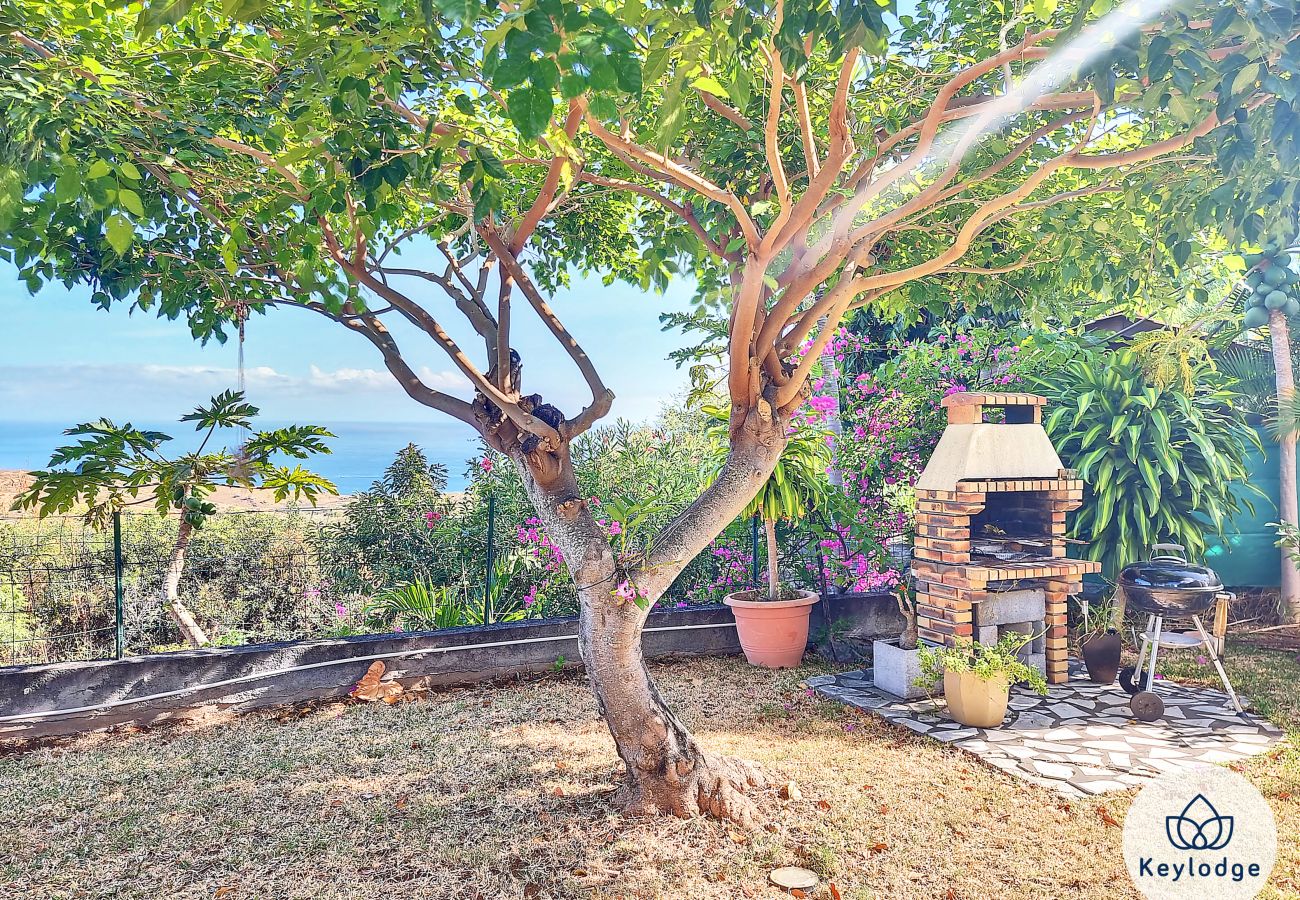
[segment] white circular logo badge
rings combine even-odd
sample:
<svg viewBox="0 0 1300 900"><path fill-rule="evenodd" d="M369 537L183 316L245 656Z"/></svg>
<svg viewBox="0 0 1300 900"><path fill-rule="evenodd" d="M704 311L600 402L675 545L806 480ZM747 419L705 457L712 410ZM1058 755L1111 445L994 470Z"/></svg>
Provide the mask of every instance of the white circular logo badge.
<svg viewBox="0 0 1300 900"><path fill-rule="evenodd" d="M1165 775L1141 789L1125 819L1123 846L1126 865L1139 891L1152 900L1182 900L1186 898L1252 898L1264 888L1275 862L1277 835L1273 812L1261 794L1242 776L1217 766Z"/></svg>

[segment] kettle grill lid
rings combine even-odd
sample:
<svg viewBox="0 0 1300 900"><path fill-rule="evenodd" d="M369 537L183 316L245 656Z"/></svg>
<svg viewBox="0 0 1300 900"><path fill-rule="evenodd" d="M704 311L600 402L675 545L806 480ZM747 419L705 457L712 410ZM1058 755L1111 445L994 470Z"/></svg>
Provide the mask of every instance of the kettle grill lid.
<svg viewBox="0 0 1300 900"><path fill-rule="evenodd" d="M1168 590L1223 590L1223 584L1216 572L1208 567L1192 564L1176 559L1156 559L1130 564L1121 570L1119 580L1122 585Z"/></svg>

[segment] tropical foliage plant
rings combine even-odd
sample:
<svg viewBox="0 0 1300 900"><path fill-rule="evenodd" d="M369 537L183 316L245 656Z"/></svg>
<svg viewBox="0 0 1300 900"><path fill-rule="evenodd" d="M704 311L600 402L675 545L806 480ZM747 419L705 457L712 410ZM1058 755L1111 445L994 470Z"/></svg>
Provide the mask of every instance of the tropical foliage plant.
<svg viewBox="0 0 1300 900"><path fill-rule="evenodd" d="M165 433L137 429L129 423L119 426L106 419L69 428L64 434L82 439L54 450L47 469L33 473L33 483L15 499L14 509L33 509L41 516L77 511L84 513L88 522L103 528L114 514L134 505L151 504L160 515L179 514L179 525L163 584L163 600L190 646L208 643L208 636L178 595L191 533L217 511L207 497L220 485L270 490L276 502L290 498L315 503L321 493L337 494L333 483L295 463L292 468L276 463L279 457L302 459L330 451L324 439L334 436L323 427L295 425L250 433L234 448L209 448L218 430L248 431L260 410L245 401L242 391L225 391L180 419L183 424L192 422L202 437L195 450L168 458L161 448L173 439Z"/></svg>
<svg viewBox="0 0 1300 900"><path fill-rule="evenodd" d="M368 624L374 630L422 631L484 624L485 611L482 597L468 596L454 586L432 584L426 581L415 581L385 590L376 595L362 612ZM509 622L525 618L521 609L492 609L492 621Z"/></svg>
<svg viewBox="0 0 1300 900"><path fill-rule="evenodd" d="M1129 348L1113 352L1089 351L1037 383L1052 409L1044 425L1064 463L1077 470L1086 487L1082 507L1071 516L1070 535L1087 542L1086 557L1102 562L1104 575L1113 579L1123 565L1146 557L1150 545L1164 541L1183 544L1194 558L1204 552L1207 532L1224 538L1235 514L1250 503L1235 491L1249 476L1245 463L1247 448L1259 441L1233 407L1235 395L1219 386L1211 371L1201 366L1196 392L1185 394L1177 383L1161 389L1148 382L1140 357Z"/></svg>

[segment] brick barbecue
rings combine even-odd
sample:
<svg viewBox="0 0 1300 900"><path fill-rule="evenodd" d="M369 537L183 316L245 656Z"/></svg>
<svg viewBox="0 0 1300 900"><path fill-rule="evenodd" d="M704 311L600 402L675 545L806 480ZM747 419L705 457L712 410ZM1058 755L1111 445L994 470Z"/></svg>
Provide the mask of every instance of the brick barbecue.
<svg viewBox="0 0 1300 900"><path fill-rule="evenodd" d="M912 571L916 584L919 637L930 644L951 644L955 636L966 636L984 643L994 642L1008 629L1036 636L1023 652L1026 660L1041 667L1052 684L1067 680L1067 598L1080 590L1083 575L1100 571L1100 563L1066 558L1065 514L1081 505L1083 484L1064 467L1040 422L1045 398L1027 393L965 393L951 394L942 401L948 412L948 425L916 487L916 538Z"/></svg>

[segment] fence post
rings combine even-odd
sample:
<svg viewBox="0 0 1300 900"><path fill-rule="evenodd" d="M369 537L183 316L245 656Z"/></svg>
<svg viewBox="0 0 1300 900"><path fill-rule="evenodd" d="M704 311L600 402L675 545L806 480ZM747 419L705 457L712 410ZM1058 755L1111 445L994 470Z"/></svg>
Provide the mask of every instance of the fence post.
<svg viewBox="0 0 1300 900"><path fill-rule="evenodd" d="M123 582L124 568L122 549L121 512L116 510L113 514L114 587L115 613L115 658L119 660L123 658L125 641L124 626Z"/></svg>
<svg viewBox="0 0 1300 900"><path fill-rule="evenodd" d="M491 595L494 584L494 564L495 548L494 544L495 506L495 494L489 494L487 501L486 570L484 589L483 625L490 624L492 612Z"/></svg>
<svg viewBox="0 0 1300 900"><path fill-rule="evenodd" d="M756 590L760 584L759 546L760 542L760 534L759 517L756 513L751 520L751 576L752 584Z"/></svg>

